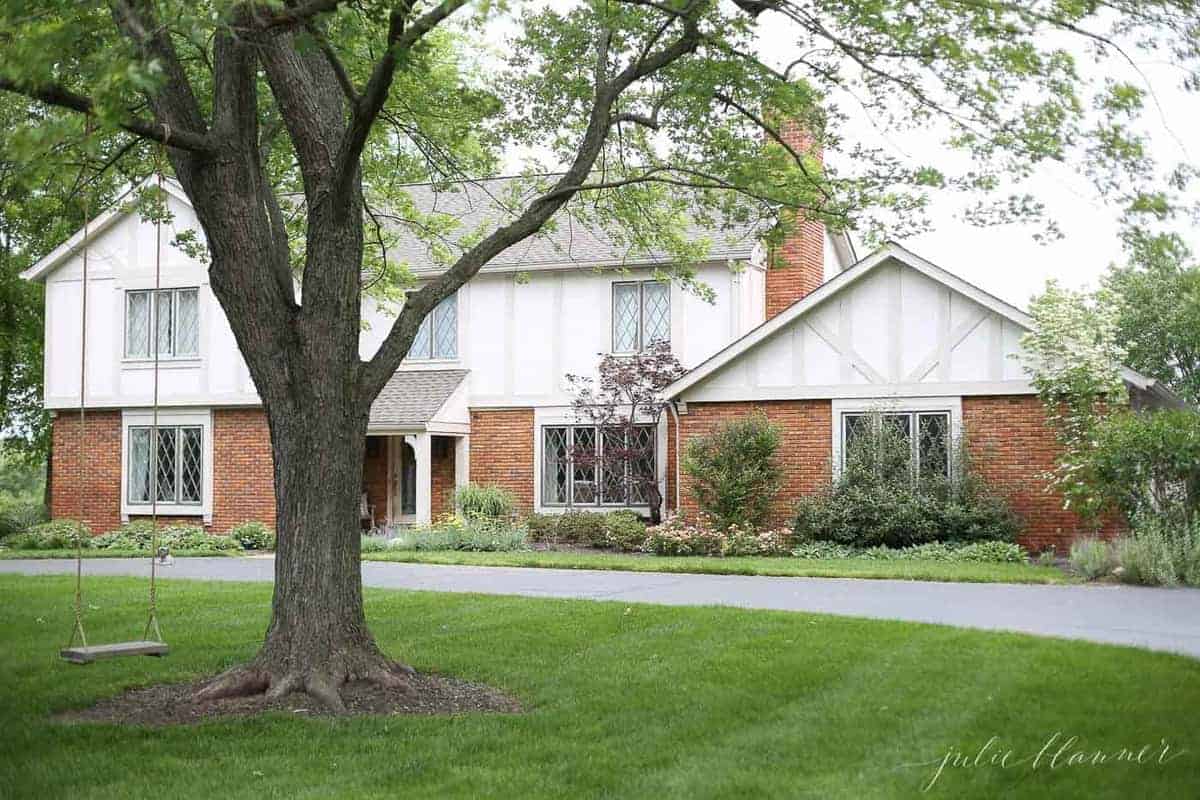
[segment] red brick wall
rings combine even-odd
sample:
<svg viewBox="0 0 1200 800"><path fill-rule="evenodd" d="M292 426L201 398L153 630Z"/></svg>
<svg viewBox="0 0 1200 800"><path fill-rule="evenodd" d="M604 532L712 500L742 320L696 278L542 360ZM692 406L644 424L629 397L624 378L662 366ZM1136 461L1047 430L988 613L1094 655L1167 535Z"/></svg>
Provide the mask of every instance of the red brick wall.
<svg viewBox="0 0 1200 800"><path fill-rule="evenodd" d="M455 477L455 441L454 437L434 436L431 445L431 516L435 520L440 516L454 511Z"/></svg>
<svg viewBox="0 0 1200 800"><path fill-rule="evenodd" d="M1047 491L1047 481L1039 475L1054 468L1059 449L1054 432L1049 425L1039 398L1032 395L966 397L962 398L963 422L974 469L1007 497L1012 507L1024 519L1025 528L1018 540L1029 549L1039 551L1053 545L1060 554L1068 552L1071 541L1080 536L1098 533L1108 538L1117 535L1124 528L1118 520L1109 520L1096 532L1073 513L1064 510L1062 493Z"/></svg>
<svg viewBox="0 0 1200 800"><path fill-rule="evenodd" d="M792 400L784 401L706 403L688 403L688 414L680 416L683 450L691 438L708 434L723 422L743 417L760 410L780 428L781 438L777 459L783 475L783 484L772 506L770 525L789 526L793 507L799 497L819 490L829 483L832 449L831 418L831 402L827 400ZM695 515L698 511L691 480L685 471L680 474L683 485L682 509L685 514Z"/></svg>
<svg viewBox="0 0 1200 800"><path fill-rule="evenodd" d="M95 535L120 528L121 454L121 413L117 411L87 411L82 438L78 411L58 411L52 422L51 445L52 449L50 513L52 518L80 519L80 489L83 482L83 520ZM81 442L86 443L81 455Z"/></svg>
<svg viewBox="0 0 1200 800"><path fill-rule="evenodd" d="M523 514L532 513L534 494L534 413L532 408L498 410L486 409L471 409L470 475L472 483L505 486L517 497L517 512Z"/></svg>
<svg viewBox="0 0 1200 800"><path fill-rule="evenodd" d="M213 411L213 531L223 533L242 522L254 520L275 528L276 510L273 483L273 455L265 412L258 408L248 409L218 409Z"/></svg>
<svg viewBox="0 0 1200 800"><path fill-rule="evenodd" d="M401 446L399 442L386 437L368 436L366 452L364 456L363 485L368 496L368 504L374 507L375 525L382 525L387 522L388 504L388 470L389 448Z"/></svg>
<svg viewBox="0 0 1200 800"><path fill-rule="evenodd" d="M790 229L783 242L772 250L766 275L766 318L770 319L820 286L824 279L824 224L818 221L811 221L801 217L784 221ZM810 152L813 147L812 141L800 124L793 120L786 120L779 127L780 137L798 152Z"/></svg>
<svg viewBox="0 0 1200 800"><path fill-rule="evenodd" d="M666 419L667 433L667 451L665 455L666 463L666 489L665 506L670 511L675 510L677 505L676 501L677 493L676 487L677 465L677 455L676 441L677 433L675 421L668 410L664 415Z"/></svg>

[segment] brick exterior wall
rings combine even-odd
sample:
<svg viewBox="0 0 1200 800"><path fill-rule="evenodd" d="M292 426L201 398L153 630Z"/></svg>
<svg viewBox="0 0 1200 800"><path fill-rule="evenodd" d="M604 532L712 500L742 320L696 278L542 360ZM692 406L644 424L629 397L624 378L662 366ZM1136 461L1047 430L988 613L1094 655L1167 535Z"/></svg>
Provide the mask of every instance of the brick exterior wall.
<svg viewBox="0 0 1200 800"><path fill-rule="evenodd" d="M401 446L389 437L368 436L363 469L363 487L368 497L368 505L373 506L375 525L382 525L387 522L388 502L388 472L389 448Z"/></svg>
<svg viewBox="0 0 1200 800"><path fill-rule="evenodd" d="M801 217L786 222L791 229L781 244L775 247L769 255L766 276L766 318L770 319L820 286L824 280L824 225L818 221L811 221ZM800 124L793 120L785 120L779 127L780 136L798 152L811 151L813 144Z"/></svg>
<svg viewBox="0 0 1200 800"><path fill-rule="evenodd" d="M455 476L455 441L454 437L433 436L431 446L431 516L433 520L454 510Z"/></svg>
<svg viewBox="0 0 1200 800"><path fill-rule="evenodd" d="M963 422L974 469L1008 498L1012 508L1024 518L1025 528L1018 541L1031 550L1039 551L1053 545L1060 554L1065 554L1073 540L1083 535L1100 535L1111 539L1125 529L1117 519L1107 520L1097 532L1072 512L1064 510L1062 493L1047 491L1047 482L1039 474L1053 469L1059 450L1055 435L1047 420L1039 398L1031 395L966 397L962 399Z"/></svg>
<svg viewBox="0 0 1200 800"><path fill-rule="evenodd" d="M831 419L832 411L831 401L824 399L752 402L688 403L688 413L679 417L683 448L691 438L711 433L720 423L746 416L756 411L762 411L770 421L780 427L781 435L778 462L783 474L783 484L773 504L769 525L790 526L793 506L799 497L818 491L829 483L832 451ZM690 477L682 471L682 512L694 516L698 511Z"/></svg>
<svg viewBox="0 0 1200 800"><path fill-rule="evenodd" d="M87 411L81 437L79 411L58 411L52 421L51 444L52 449L50 509L51 518L79 519L82 513L83 520L94 534L104 533L120 527L121 455L121 411ZM79 510L81 482L83 493L83 511Z"/></svg>
<svg viewBox="0 0 1200 800"><path fill-rule="evenodd" d="M470 477L473 483L505 486L517 497L517 513L524 514L532 513L534 498L534 411L530 408L497 410L489 409L471 409Z"/></svg>
<svg viewBox="0 0 1200 800"><path fill-rule="evenodd" d="M256 520L274 529L276 519L276 508L273 484L273 454L266 414L261 408L248 409L217 409L213 411L213 532L225 533L242 522Z"/></svg>

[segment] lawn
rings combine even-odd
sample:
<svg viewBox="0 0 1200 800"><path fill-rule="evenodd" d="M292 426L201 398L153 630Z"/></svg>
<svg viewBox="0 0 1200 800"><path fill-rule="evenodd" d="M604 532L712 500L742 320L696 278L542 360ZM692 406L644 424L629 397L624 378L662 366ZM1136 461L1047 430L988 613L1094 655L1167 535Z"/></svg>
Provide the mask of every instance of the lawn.
<svg viewBox="0 0 1200 800"><path fill-rule="evenodd" d="M163 581L159 601L170 657L69 666L55 658L70 629L70 579L0 576L0 721L3 725L0 795L18 797L206 798L743 797L887 798L929 796L1104 798L1194 796L1200 765L1200 661L1114 647L912 624L723 608L688 608L367 590L367 613L384 648L419 667L488 683L518 696L530 709L524 714L322 720L280 716L156 730L55 724L47 716L136 685L193 679L252 655L268 619L269 586ZM99 642L139 634L144 617L144 581L93 578L87 585L89 638ZM1102 765L1069 766L1030 760L1056 732L1078 738L1070 752L1169 745L1189 752L1164 764L1111 761ZM1010 766L948 767L926 795L921 792L948 751L975 754L993 737L988 753L1013 749Z"/></svg>
<svg viewBox="0 0 1200 800"><path fill-rule="evenodd" d="M452 551L391 551L363 553L363 559L414 563L572 569L623 570L647 572L722 574L948 581L1053 584L1074 582L1074 578L1060 569L1029 564L962 562L958 563L907 560L877 561L861 559L833 559L815 560L786 557L669 557L599 552L539 551L487 552Z"/></svg>

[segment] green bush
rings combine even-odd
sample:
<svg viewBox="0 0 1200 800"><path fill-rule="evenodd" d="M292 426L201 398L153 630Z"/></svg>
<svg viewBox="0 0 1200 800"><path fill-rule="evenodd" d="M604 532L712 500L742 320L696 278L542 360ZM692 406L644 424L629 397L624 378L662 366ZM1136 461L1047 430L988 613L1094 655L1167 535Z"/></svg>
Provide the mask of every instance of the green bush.
<svg viewBox="0 0 1200 800"><path fill-rule="evenodd" d="M159 547L167 547L169 551L226 552L242 549L240 543L231 536L208 534L201 526L176 523L160 527L156 541ZM125 524L119 529L94 537L93 544L97 549L128 550L149 553L155 548L154 523L148 519L138 519Z"/></svg>
<svg viewBox="0 0 1200 800"><path fill-rule="evenodd" d="M1013 541L1021 523L1003 499L996 494L971 470L968 450L961 440L953 450L952 473L915 474L911 468L911 443L889 425L871 423L844 453L842 473L822 492L802 498L796 505L793 529L798 541L829 541L858 548L883 547L895 549L939 541Z"/></svg>
<svg viewBox="0 0 1200 800"><path fill-rule="evenodd" d="M559 516L556 525L557 539L563 542L577 545L602 547L607 544L605 529L605 515L599 513L578 511L569 511Z"/></svg>
<svg viewBox="0 0 1200 800"><path fill-rule="evenodd" d="M1026 563L1029 558L1028 552L1021 546L1013 542L997 541L975 541L952 550L952 560L962 562L1007 563Z"/></svg>
<svg viewBox="0 0 1200 800"><path fill-rule="evenodd" d="M37 525L47 521L46 507L39 503L15 502L5 502L0 507L0 539L24 532Z"/></svg>
<svg viewBox="0 0 1200 800"><path fill-rule="evenodd" d="M22 532L8 536L4 541L5 546L20 550L74 549L79 531L79 522L67 519L58 519L34 525ZM89 528L85 525L82 530L83 535L80 544L83 548L90 548L93 544Z"/></svg>
<svg viewBox="0 0 1200 800"><path fill-rule="evenodd" d="M472 519L507 520L511 518L515 502L514 494L503 487L468 483L455 491L455 504L465 518Z"/></svg>
<svg viewBox="0 0 1200 800"><path fill-rule="evenodd" d="M441 524L429 527L403 529L393 538L363 537L363 552L375 552L383 549L409 551L484 551L491 552L528 550L528 532L524 527L510 525L502 522L475 519Z"/></svg>
<svg viewBox="0 0 1200 800"><path fill-rule="evenodd" d="M721 529L737 524L744 528L757 528L763 526L780 485L780 472L774 458L780 442L780 431L760 412L743 418L722 423L711 434L691 439L688 443L682 467L692 479L693 491L699 506Z"/></svg>
<svg viewBox="0 0 1200 800"><path fill-rule="evenodd" d="M530 542L552 543L557 541L559 536L558 529L559 515L539 514L532 514L525 520Z"/></svg>
<svg viewBox="0 0 1200 800"><path fill-rule="evenodd" d="M1143 529L1116 541L1116 556L1121 568L1116 573L1122 582L1153 586L1175 586L1178 581L1173 550L1170 540L1159 531L1154 529Z"/></svg>
<svg viewBox="0 0 1200 800"><path fill-rule="evenodd" d="M273 532L263 523L256 521L248 521L235 526L230 532L230 537L239 543L242 549L249 550L273 550L275 546L275 537Z"/></svg>
<svg viewBox="0 0 1200 800"><path fill-rule="evenodd" d="M646 525L640 517L633 512L625 510L609 512L604 517L605 542L609 547L628 552L641 550L646 540Z"/></svg>
<svg viewBox="0 0 1200 800"><path fill-rule="evenodd" d="M855 550L849 546L827 541L809 541L799 543L792 549L792 555L798 558L814 560L839 559L851 558L856 554Z"/></svg>
<svg viewBox="0 0 1200 800"><path fill-rule="evenodd" d="M988 541L963 544L955 543L932 542L900 548L881 546L860 549L828 541L801 542L791 551L795 557L814 560L829 559L855 559L877 561L910 561L960 563L1026 563L1029 554L1020 546L1011 542Z"/></svg>
<svg viewBox="0 0 1200 800"><path fill-rule="evenodd" d="M1114 565L1112 549L1108 542L1095 538L1088 537L1074 542L1070 549L1069 560L1072 570L1087 580L1091 580L1108 575L1112 572Z"/></svg>

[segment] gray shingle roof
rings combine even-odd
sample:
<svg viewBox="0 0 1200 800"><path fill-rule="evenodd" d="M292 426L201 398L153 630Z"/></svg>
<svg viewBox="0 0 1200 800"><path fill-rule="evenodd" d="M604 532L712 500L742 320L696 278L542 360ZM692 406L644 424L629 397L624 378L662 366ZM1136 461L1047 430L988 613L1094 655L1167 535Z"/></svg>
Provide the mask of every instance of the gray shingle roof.
<svg viewBox="0 0 1200 800"><path fill-rule="evenodd" d="M422 370L418 371L397 371L389 380L372 405L369 417L369 425L384 426L424 425L433 417L468 374L468 370Z"/></svg>
<svg viewBox="0 0 1200 800"><path fill-rule="evenodd" d="M585 224L564 209L555 216L551 230L541 232L510 248L484 266L484 271L556 266L610 266L668 262L666 252L641 250L627 243L618 241L608 232L597 226ZM511 221L545 186L536 186L532 180L513 178L495 178L453 183L452 188L439 190L428 184L416 184L404 187L417 209L426 214L435 212L452 216L460 223L442 244L456 255L462 251L458 244L464 236L471 236L481 231L488 233L498 225ZM766 225L756 220L730 228L719 228L693 223L686 233L692 241L705 240L709 241L709 255L713 260L748 259ZM440 272L444 267L431 257L431 243L416 236L395 216L385 212L376 215L401 239L395 247L389 247L389 256L407 263L415 273L427 274Z"/></svg>

